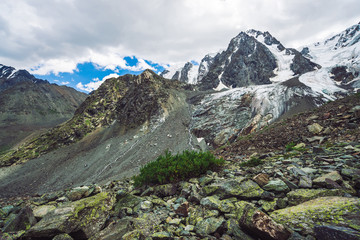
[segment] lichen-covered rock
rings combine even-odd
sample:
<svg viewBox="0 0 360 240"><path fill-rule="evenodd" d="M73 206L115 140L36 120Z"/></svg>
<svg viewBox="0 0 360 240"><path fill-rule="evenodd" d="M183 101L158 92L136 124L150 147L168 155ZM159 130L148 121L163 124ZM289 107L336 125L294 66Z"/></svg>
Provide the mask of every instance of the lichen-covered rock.
<svg viewBox="0 0 360 240"><path fill-rule="evenodd" d="M329 178L330 180L330 181L338 183L336 184L341 184L343 181L342 176L336 171L334 171L327 174L321 176L313 180L313 184L322 187L326 187L331 186L331 185L328 180Z"/></svg>
<svg viewBox="0 0 360 240"><path fill-rule="evenodd" d="M119 212L122 208L133 208L143 201L144 199L140 197L130 194L125 194L121 197L117 196L118 200L115 205L115 212Z"/></svg>
<svg viewBox="0 0 360 240"><path fill-rule="evenodd" d="M206 195L213 195L215 194L220 197L220 199L231 197L237 197L243 199L257 199L261 198L262 193L263 194L264 190L262 190L258 184L251 180L245 180L242 176L237 178L221 182L208 185L203 188L203 193Z"/></svg>
<svg viewBox="0 0 360 240"><path fill-rule="evenodd" d="M269 183L262 187L264 189L268 191L282 192L290 190L289 189L289 188L284 181L283 181L279 179L275 179L268 182Z"/></svg>
<svg viewBox="0 0 360 240"><path fill-rule="evenodd" d="M15 232L23 230L27 230L31 227L36 224L37 221L36 220L33 213L31 208L28 206L24 207L26 208L21 209L21 210L14 218L7 222L3 229L4 232Z"/></svg>
<svg viewBox="0 0 360 240"><path fill-rule="evenodd" d="M33 210L33 213L36 218L42 218L47 214L52 211L56 209L56 206L52 205L42 205L37 207L36 206Z"/></svg>
<svg viewBox="0 0 360 240"><path fill-rule="evenodd" d="M269 212L274 211L277 206L277 200L270 201L260 200L258 203L260 204L262 209L266 212Z"/></svg>
<svg viewBox="0 0 360 240"><path fill-rule="evenodd" d="M323 129L323 127L317 123L314 123L308 126L308 131L314 134L316 134L320 133Z"/></svg>
<svg viewBox="0 0 360 240"><path fill-rule="evenodd" d="M234 239L243 240L254 240L253 238L249 236L244 232L243 232L239 226L239 224L237 220L233 219L230 219L226 221L225 226L227 230L227 233L234 236L236 238Z"/></svg>
<svg viewBox="0 0 360 240"><path fill-rule="evenodd" d="M80 199L84 197L86 197L90 195L93 189L92 189L88 186L82 186L80 187L76 187L70 190L67 194L68 199L72 201L75 201Z"/></svg>
<svg viewBox="0 0 360 240"><path fill-rule="evenodd" d="M259 210L252 204L244 201L239 202L235 203L237 210L236 216L239 222L240 227L250 233L262 239L284 240L288 239L291 234L282 224L277 223L267 215Z"/></svg>
<svg viewBox="0 0 360 240"><path fill-rule="evenodd" d="M97 233L88 240L121 240L123 236L127 233L131 231L131 223L129 218L124 218L119 220L118 220L110 224L104 229Z"/></svg>
<svg viewBox="0 0 360 240"><path fill-rule="evenodd" d="M155 240L160 240L164 239L165 240L169 239L173 239L171 234L168 232L164 232L164 231L162 232L157 232L151 235L151 237Z"/></svg>
<svg viewBox="0 0 360 240"><path fill-rule="evenodd" d="M343 196L344 192L343 190L339 189L297 189L287 193L287 195L288 201L290 205L295 205L314 199L319 197L332 196Z"/></svg>
<svg viewBox="0 0 360 240"><path fill-rule="evenodd" d="M73 202L66 203L57 208L52 212L48 214L39 222L31 228L29 230L25 235L27 237L40 237L49 238L62 233L76 233L80 235L84 238L88 238L92 236L100 230L105 222L108 215L108 211L113 207L113 198L107 193L101 193L94 196Z"/></svg>
<svg viewBox="0 0 360 240"><path fill-rule="evenodd" d="M233 203L231 201L227 200L221 200L216 196L210 196L203 198L200 202L200 204L210 209L213 209L218 210L225 213L229 213L235 209L235 207Z"/></svg>
<svg viewBox="0 0 360 240"><path fill-rule="evenodd" d="M195 227L195 229L196 233L202 236L205 236L216 232L222 224L223 224L224 220L221 216L221 218L210 217L198 222Z"/></svg>
<svg viewBox="0 0 360 240"><path fill-rule="evenodd" d="M160 212L152 212L148 213L144 213L140 215L136 218L132 220L133 224L132 225L135 231L136 230L140 230L140 231L144 236L148 236L153 233L154 233L156 226L157 228L160 224L160 223L166 220L167 215L164 214Z"/></svg>
<svg viewBox="0 0 360 240"><path fill-rule="evenodd" d="M269 215L276 221L294 229L301 229L302 233L306 234L313 233L313 228L317 225L322 225L327 224L337 226L352 227L352 228L360 226L360 202L359 198L333 197L320 197L295 206L275 211Z"/></svg>

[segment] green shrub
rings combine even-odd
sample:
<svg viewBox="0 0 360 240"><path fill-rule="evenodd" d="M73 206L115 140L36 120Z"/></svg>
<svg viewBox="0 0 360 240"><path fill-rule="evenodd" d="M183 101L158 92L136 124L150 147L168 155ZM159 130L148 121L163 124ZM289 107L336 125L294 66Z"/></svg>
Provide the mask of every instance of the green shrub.
<svg viewBox="0 0 360 240"><path fill-rule="evenodd" d="M140 186L146 184L162 184L184 180L204 174L208 170L214 170L224 164L225 161L222 159L217 159L214 155L209 152L203 152L189 151L187 150L180 154L172 155L170 151L165 151L165 155L161 155L154 161L150 162L144 166L140 170L140 174L133 177L136 186Z"/></svg>
<svg viewBox="0 0 360 240"><path fill-rule="evenodd" d="M260 159L256 157L251 157L248 161L240 163L240 166L243 167L253 167L263 164L263 161Z"/></svg>
<svg viewBox="0 0 360 240"><path fill-rule="evenodd" d="M285 151L288 152L294 150L294 148L296 145L296 143L292 142L291 142L285 146Z"/></svg>

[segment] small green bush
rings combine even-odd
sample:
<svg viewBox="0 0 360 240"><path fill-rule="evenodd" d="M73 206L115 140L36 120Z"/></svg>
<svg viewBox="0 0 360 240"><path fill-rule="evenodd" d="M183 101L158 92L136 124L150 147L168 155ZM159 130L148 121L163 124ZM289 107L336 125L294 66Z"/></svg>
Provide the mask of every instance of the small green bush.
<svg viewBox="0 0 360 240"><path fill-rule="evenodd" d="M240 166L243 167L253 167L263 164L263 161L260 159L255 157L251 157L248 161L240 163Z"/></svg>
<svg viewBox="0 0 360 240"><path fill-rule="evenodd" d="M162 184L184 180L204 174L208 170L214 170L224 164L225 161L222 158L218 159L212 154L209 152L203 152L189 151L187 150L180 154L172 155L170 151L165 151L165 155L161 155L154 161L150 162L144 166L140 170L140 174L133 177L134 182L135 186L140 186L146 184Z"/></svg>
<svg viewBox="0 0 360 240"><path fill-rule="evenodd" d="M296 145L296 143L292 142L288 143L285 147L285 151L288 152L294 150L294 148Z"/></svg>

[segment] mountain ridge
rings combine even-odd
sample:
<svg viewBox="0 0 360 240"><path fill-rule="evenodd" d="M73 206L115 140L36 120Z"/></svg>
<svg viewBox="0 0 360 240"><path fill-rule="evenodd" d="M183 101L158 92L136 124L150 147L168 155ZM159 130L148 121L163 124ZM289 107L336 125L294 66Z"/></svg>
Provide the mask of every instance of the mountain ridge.
<svg viewBox="0 0 360 240"><path fill-rule="evenodd" d="M20 142L25 138L35 133L55 126L71 118L75 110L85 98L86 94L79 92L72 88L65 86L59 86L55 84L51 84L45 80L38 79L25 70L17 70L14 68L0 65L0 127L1 131L0 138L0 147L1 151L6 151Z"/></svg>

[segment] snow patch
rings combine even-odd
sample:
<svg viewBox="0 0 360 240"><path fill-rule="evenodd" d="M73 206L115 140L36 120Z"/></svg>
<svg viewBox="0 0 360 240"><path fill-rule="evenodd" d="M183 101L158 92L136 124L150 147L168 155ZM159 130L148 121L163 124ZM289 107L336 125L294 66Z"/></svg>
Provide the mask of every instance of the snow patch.
<svg viewBox="0 0 360 240"><path fill-rule="evenodd" d="M220 82L216 88L213 89L216 91L220 91L224 89L230 89L225 85L223 84L221 80L220 81Z"/></svg>

